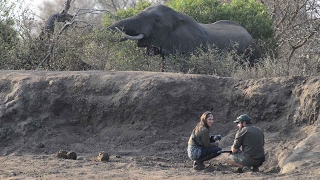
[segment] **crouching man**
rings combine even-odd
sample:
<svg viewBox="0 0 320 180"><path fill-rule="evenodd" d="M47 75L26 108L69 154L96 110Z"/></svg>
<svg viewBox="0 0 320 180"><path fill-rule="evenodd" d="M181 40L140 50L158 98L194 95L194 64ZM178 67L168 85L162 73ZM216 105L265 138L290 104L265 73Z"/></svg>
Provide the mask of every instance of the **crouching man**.
<svg viewBox="0 0 320 180"><path fill-rule="evenodd" d="M264 145L264 135L261 129L253 125L251 119L247 114L243 114L238 117L233 123L237 123L238 129L234 139L234 142L231 148L232 153L229 154L227 162L239 168L235 172L242 173L251 170L255 172L259 171L258 167L260 167L265 160Z"/></svg>

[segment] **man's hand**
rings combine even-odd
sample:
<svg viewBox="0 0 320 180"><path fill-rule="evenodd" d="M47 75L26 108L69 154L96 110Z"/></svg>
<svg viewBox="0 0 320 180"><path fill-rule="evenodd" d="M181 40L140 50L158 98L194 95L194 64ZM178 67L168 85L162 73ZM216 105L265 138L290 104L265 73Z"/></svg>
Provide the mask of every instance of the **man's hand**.
<svg viewBox="0 0 320 180"><path fill-rule="evenodd" d="M235 148L232 146L231 149L232 153L235 153L239 151L239 150Z"/></svg>

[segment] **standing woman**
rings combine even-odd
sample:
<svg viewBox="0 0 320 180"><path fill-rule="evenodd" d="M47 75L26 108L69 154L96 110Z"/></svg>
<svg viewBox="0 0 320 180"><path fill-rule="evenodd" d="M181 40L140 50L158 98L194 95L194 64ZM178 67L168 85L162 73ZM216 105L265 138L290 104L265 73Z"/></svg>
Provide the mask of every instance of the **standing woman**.
<svg viewBox="0 0 320 180"><path fill-rule="evenodd" d="M189 139L188 144L188 155L191 160L193 160L193 168L196 170L201 170L205 168L204 162L220 155L220 154L222 154L217 152L222 150L218 145L217 139L215 138L210 137L210 127L212 127L214 120L213 114L211 112L207 111L208 112L204 112L200 118L200 121L195 128L192 133Z"/></svg>

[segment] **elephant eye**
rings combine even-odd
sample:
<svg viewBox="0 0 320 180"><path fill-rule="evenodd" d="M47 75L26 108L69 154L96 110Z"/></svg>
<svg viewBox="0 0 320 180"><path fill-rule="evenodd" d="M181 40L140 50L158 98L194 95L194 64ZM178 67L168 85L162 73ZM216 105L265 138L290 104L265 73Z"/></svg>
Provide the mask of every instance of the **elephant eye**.
<svg viewBox="0 0 320 180"><path fill-rule="evenodd" d="M156 22L160 22L161 18L161 16L157 15L153 17L154 21Z"/></svg>

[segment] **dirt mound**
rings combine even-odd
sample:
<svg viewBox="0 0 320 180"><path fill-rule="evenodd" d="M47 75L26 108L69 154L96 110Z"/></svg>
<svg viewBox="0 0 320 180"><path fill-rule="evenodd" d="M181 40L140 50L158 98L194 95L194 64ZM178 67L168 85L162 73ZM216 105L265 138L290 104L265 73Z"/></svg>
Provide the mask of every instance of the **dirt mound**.
<svg viewBox="0 0 320 180"><path fill-rule="evenodd" d="M10 71L0 71L0 154L0 164L7 167L15 163L7 163L13 160L19 167L19 157L33 161L44 159L48 162L56 163L69 160L52 158L61 149L76 152L85 165L90 169L90 157L97 157L100 151L104 151L110 155L110 162L104 164L117 162L116 170L122 167L128 171L139 174L142 166L155 173L150 179L169 178L161 174L155 174L160 169L164 171L168 170L171 178L180 177L193 178L192 174L180 174L176 172L189 172L191 168L191 163L187 156L186 150L188 137L204 111L212 110L216 119L212 134L219 134L223 136L220 146L225 149L229 149L236 131L236 126L232 122L239 114L248 113L254 120L255 124L264 130L266 137L267 160L260 170L264 173L251 176L255 178L277 177L307 175L311 177L319 177L320 164L316 161L320 157L319 128L319 103L320 81L318 77L295 77L249 80L216 77L212 76L165 73L139 72L113 72L95 71L73 72ZM215 176L225 177L226 172L230 170L224 161L223 156L209 162L216 162L208 165L212 168L209 174L215 172ZM1 178L8 178L12 176L29 177L37 177L26 173L14 172L4 168ZM70 166L78 172L81 161L70 162ZM147 178L143 174L136 179L142 179ZM45 178L56 178L56 176L49 175ZM62 178L77 178L67 175ZM97 173L93 173L93 177L98 179ZM208 174L203 174L202 178L206 179ZM121 175L119 179L127 177ZM45 158L36 158L40 156Z"/></svg>

